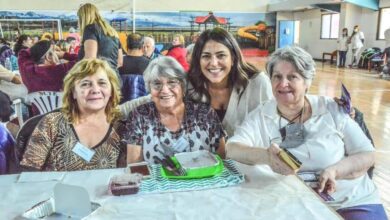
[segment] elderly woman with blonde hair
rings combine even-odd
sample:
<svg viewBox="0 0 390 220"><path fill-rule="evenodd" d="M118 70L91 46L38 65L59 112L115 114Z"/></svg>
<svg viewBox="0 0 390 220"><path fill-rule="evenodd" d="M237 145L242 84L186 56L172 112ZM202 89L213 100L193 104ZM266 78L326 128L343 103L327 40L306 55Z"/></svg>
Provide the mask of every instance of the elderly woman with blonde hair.
<svg viewBox="0 0 390 220"><path fill-rule="evenodd" d="M186 72L188 72L189 68L189 65L187 60L186 59L187 51L185 47L185 41L184 36L180 34L177 34L173 36L172 45L171 49L170 47L166 55L174 58L181 64L185 71Z"/></svg>
<svg viewBox="0 0 390 220"><path fill-rule="evenodd" d="M121 143L121 138L125 128L119 120L120 115L118 105L120 98L120 92L118 79L115 73L106 61L95 59L84 59L75 65L64 79L64 87L63 104L61 111L57 111L46 114L37 125L31 136L22 160L20 164L25 168L31 170L54 171L66 171L111 168L126 166L126 149Z"/></svg>
<svg viewBox="0 0 390 220"><path fill-rule="evenodd" d="M115 70L122 65L123 59L122 49L120 43L118 34L114 28L100 15L98 8L94 5L90 3L86 3L80 7L77 13L78 17L78 21L80 29L80 33L82 37L81 47L79 53L79 59L86 58L102 58L108 61L111 67Z"/></svg>

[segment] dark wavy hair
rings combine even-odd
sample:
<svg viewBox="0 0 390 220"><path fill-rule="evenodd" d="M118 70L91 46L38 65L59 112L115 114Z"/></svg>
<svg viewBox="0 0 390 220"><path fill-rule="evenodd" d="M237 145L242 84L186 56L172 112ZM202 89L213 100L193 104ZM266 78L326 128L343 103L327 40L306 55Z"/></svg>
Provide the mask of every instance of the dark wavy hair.
<svg viewBox="0 0 390 220"><path fill-rule="evenodd" d="M217 28L207 30L202 33L198 39L194 47L192 55L192 59L188 75L189 81L192 85L196 93L199 93L199 96L193 97L199 102L203 95L205 95L209 101L210 99L210 95L207 89L209 81L203 74L201 69L200 62L201 57L203 49L206 43L211 40L222 44L228 48L230 52L232 59L233 65L229 74L228 78L228 82L229 86L238 90L247 86L250 78L251 78L259 72L256 67L250 64L245 62L239 46L236 40L230 33L225 30L221 28L217 27Z"/></svg>
<svg viewBox="0 0 390 220"><path fill-rule="evenodd" d="M30 38L32 38L29 35L23 34L19 36L14 46L14 52L17 57L19 52L19 51L23 49L26 49L27 47L23 45L23 42L29 39Z"/></svg>

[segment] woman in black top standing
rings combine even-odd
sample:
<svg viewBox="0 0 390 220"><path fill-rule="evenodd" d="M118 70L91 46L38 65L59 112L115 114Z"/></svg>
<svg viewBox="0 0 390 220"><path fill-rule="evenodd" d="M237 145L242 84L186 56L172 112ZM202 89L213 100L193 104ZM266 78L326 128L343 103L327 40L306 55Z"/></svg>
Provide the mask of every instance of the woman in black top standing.
<svg viewBox="0 0 390 220"><path fill-rule="evenodd" d="M106 21L103 18L100 14L96 6L90 3L86 3L80 7L77 13L80 30L80 34L82 35L82 41L80 50L78 55L79 59L88 58L99 58L107 60L111 67L115 70L122 65L123 56L118 34L114 28Z"/></svg>

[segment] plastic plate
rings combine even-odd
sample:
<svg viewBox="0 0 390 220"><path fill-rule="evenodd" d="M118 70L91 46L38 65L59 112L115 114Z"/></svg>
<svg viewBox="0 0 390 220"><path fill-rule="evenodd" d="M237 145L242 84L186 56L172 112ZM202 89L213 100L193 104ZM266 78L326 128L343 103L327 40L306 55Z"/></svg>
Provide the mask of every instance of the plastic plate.
<svg viewBox="0 0 390 220"><path fill-rule="evenodd" d="M186 175L184 176L177 176L172 173L164 168L165 167L161 167L161 173L162 177L172 179L193 179L209 177L217 175L221 173L222 173L224 167L222 159L217 155L215 155L216 159L219 160L217 164L213 166L205 167L194 169L187 169L186 171ZM172 157L172 159L177 166L178 164L176 157Z"/></svg>

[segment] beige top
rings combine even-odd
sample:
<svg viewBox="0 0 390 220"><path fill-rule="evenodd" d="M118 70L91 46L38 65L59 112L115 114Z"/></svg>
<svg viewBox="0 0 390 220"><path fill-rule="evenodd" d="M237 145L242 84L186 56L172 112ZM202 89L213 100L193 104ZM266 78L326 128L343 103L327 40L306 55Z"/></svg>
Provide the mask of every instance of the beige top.
<svg viewBox="0 0 390 220"><path fill-rule="evenodd" d="M269 77L264 73L260 73L254 78L250 80L248 85L245 89L241 89L238 93L234 88L231 94L227 110L224 118L222 124L226 131L229 137L233 136L236 127L241 124L247 115L263 102L269 100L273 99L272 89Z"/></svg>
<svg viewBox="0 0 390 220"><path fill-rule="evenodd" d="M229 137L233 136L236 126L240 125L245 118L247 114L253 110L261 103L268 100L273 99L272 89L269 77L264 73L260 73L249 80L247 87L239 90L239 91L235 88L233 89L230 97L229 102L222 124ZM190 88L189 91L190 96L196 97L198 94ZM204 95L202 98L202 102L207 102L207 99Z"/></svg>

